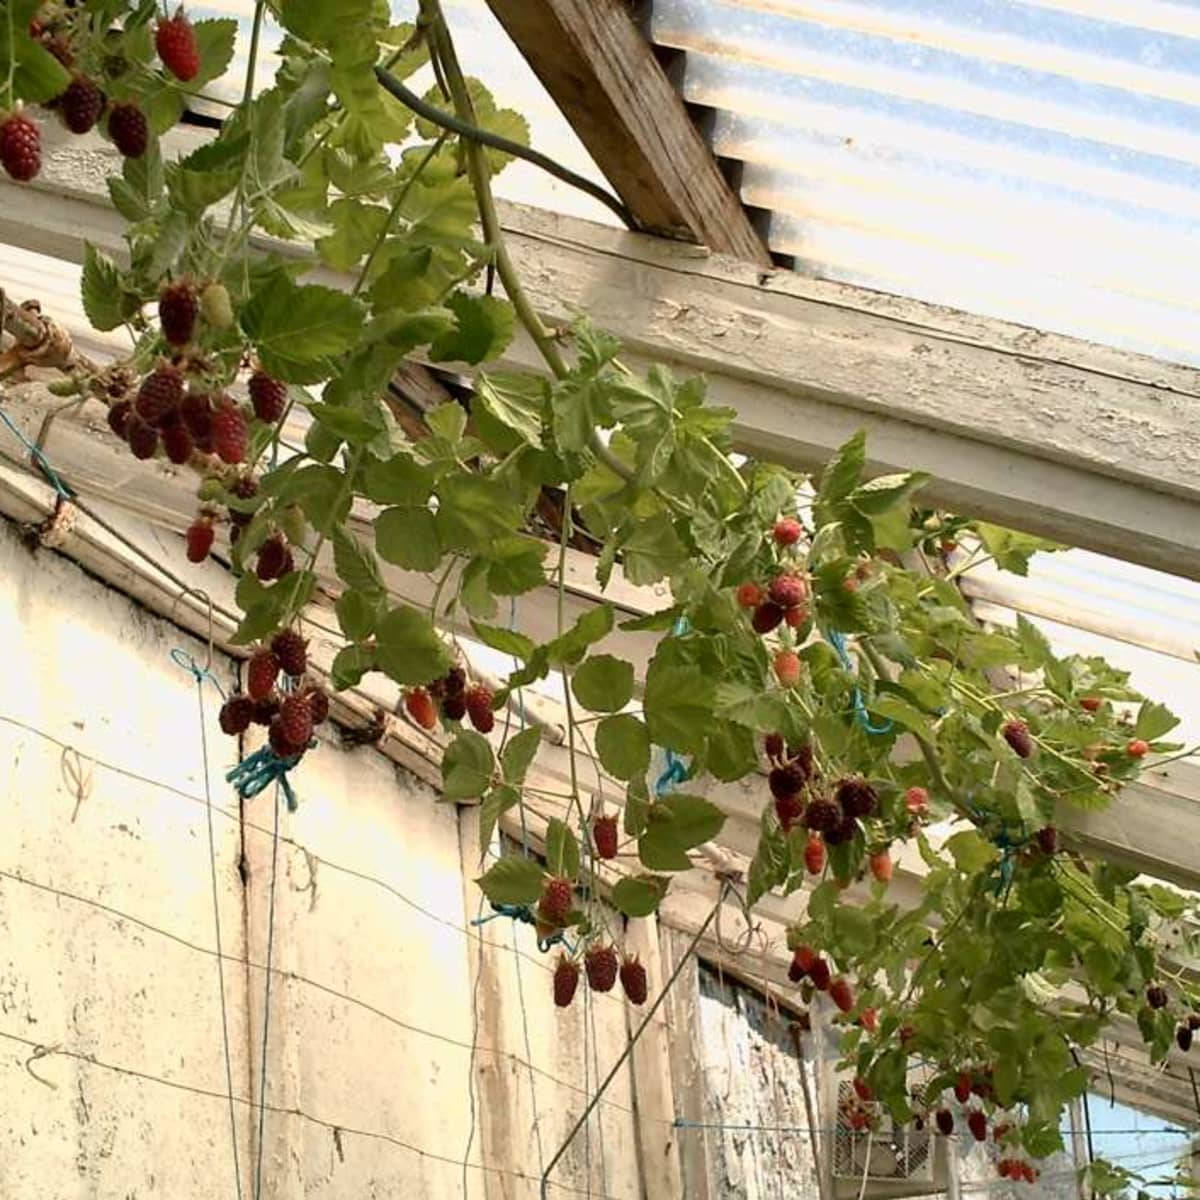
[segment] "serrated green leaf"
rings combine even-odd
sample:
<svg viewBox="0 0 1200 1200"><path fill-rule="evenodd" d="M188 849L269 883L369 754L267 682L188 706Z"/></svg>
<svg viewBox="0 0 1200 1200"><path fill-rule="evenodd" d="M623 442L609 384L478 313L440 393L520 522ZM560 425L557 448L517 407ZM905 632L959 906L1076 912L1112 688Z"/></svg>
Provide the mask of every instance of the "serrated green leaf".
<svg viewBox="0 0 1200 1200"><path fill-rule="evenodd" d="M531 726L509 739L501 754L501 763L505 780L513 784L522 784L540 746L542 730L537 726Z"/></svg>
<svg viewBox="0 0 1200 1200"><path fill-rule="evenodd" d="M378 664L380 669L397 683L408 685L422 685L444 674L451 664L449 653L426 615L406 606L399 606L388 613L379 623L376 636Z"/></svg>
<svg viewBox="0 0 1200 1200"><path fill-rule="evenodd" d="M349 350L355 345L362 328L362 309L358 302L346 294L318 285L297 285L280 273L253 296L240 312L242 328L255 345L264 369L283 381L299 383L315 382L333 373L332 358Z"/></svg>
<svg viewBox="0 0 1200 1200"><path fill-rule="evenodd" d="M439 537L445 548L463 550L476 554L487 554L493 540L516 533L522 519L521 507L508 490L493 479L474 475L455 474L446 478L438 486L439 505L436 518Z"/></svg>
<svg viewBox="0 0 1200 1200"><path fill-rule="evenodd" d="M895 722L914 733L932 739L933 731L929 719L921 711L898 695L884 693L875 697L868 706L871 713Z"/></svg>
<svg viewBox="0 0 1200 1200"><path fill-rule="evenodd" d="M862 474L865 463L865 431L860 430L842 445L823 471L818 490L817 498L820 503L829 505L845 499L854 491Z"/></svg>
<svg viewBox="0 0 1200 1200"><path fill-rule="evenodd" d="M445 301L445 306L455 314L456 328L440 336L431 346L428 357L435 362L455 361L473 364L498 357L511 342L515 329L515 315L510 302L493 296L471 296L464 292L457 292Z"/></svg>
<svg viewBox="0 0 1200 1200"><path fill-rule="evenodd" d="M365 674L376 667L376 658L373 648L363 645L349 645L341 649L335 657L331 666L330 680L335 690L343 690L357 685Z"/></svg>
<svg viewBox="0 0 1200 1200"><path fill-rule="evenodd" d="M573 833L561 819L551 818L548 823L545 842L547 870L553 875L572 880L577 878L579 871L580 856L578 843Z"/></svg>
<svg viewBox="0 0 1200 1200"><path fill-rule="evenodd" d="M491 789L483 799L479 809L480 831L480 844L485 847L490 845L496 824L503 814L520 803L520 793L514 788L504 784Z"/></svg>
<svg viewBox="0 0 1200 1200"><path fill-rule="evenodd" d="M385 593L378 565L373 556L355 537L341 526L335 526L331 535L334 547L335 569L340 579L350 588L358 591L374 600L382 599Z"/></svg>
<svg viewBox="0 0 1200 1200"><path fill-rule="evenodd" d="M470 730L462 730L446 749L442 761L443 795L446 800L475 799L481 797L491 784L495 766L495 762L491 746L483 736Z"/></svg>
<svg viewBox="0 0 1200 1200"><path fill-rule="evenodd" d="M70 83L70 75L64 66L42 45L27 35L24 29L18 28L14 34L12 53L12 79L14 96L30 103L42 104L59 96ZM7 50L7 36L0 39L0 49ZM0 54L0 62L8 58L8 54ZM4 23L0 12L0 26Z"/></svg>
<svg viewBox="0 0 1200 1200"><path fill-rule="evenodd" d="M646 829L639 839L639 856L644 865L653 870L687 870L691 864L686 852L716 837L724 825L725 817L721 810L703 797L676 792L658 801L651 808Z"/></svg>
<svg viewBox="0 0 1200 1200"><path fill-rule="evenodd" d="M791 711L786 701L779 694L772 694L745 684L735 682L719 683L715 689L714 710L716 715L762 733L781 732L787 729L794 723Z"/></svg>
<svg viewBox="0 0 1200 1200"><path fill-rule="evenodd" d="M246 155L250 145L249 135L244 134L240 136L220 138L204 145L180 161L165 168L167 192L173 208L195 215L233 191L242 175Z"/></svg>
<svg viewBox="0 0 1200 1200"><path fill-rule="evenodd" d="M611 900L615 908L627 917L636 918L646 917L656 912L671 885L668 877L644 875L622 877L614 887L611 896Z"/></svg>
<svg viewBox="0 0 1200 1200"><path fill-rule="evenodd" d="M703 753L714 701L714 686L712 681L697 667L660 666L656 661L651 663L646 679L644 705L646 722L651 739L657 744L685 754Z"/></svg>
<svg viewBox="0 0 1200 1200"><path fill-rule="evenodd" d="M433 471L403 453L397 453L385 461L374 460L368 465L365 475L365 492L369 499L383 505L425 505L432 493L434 481Z"/></svg>
<svg viewBox="0 0 1200 1200"><path fill-rule="evenodd" d="M443 560L434 512L422 507L401 508L395 507L385 510L377 516L375 522L376 548L381 558L409 570L427 572L435 570Z"/></svg>
<svg viewBox="0 0 1200 1200"><path fill-rule="evenodd" d="M593 712L616 712L623 708L632 698L634 684L634 669L633 664L606 654L593 656L581 664L573 674L571 683L574 694L583 706Z"/></svg>
<svg viewBox="0 0 1200 1200"><path fill-rule="evenodd" d="M597 725L595 736L596 753L605 771L617 779L628 781L644 775L650 764L650 739L645 725L633 715L621 714L604 718Z"/></svg>
<svg viewBox="0 0 1200 1200"><path fill-rule="evenodd" d="M1147 700L1143 702L1138 711L1134 729L1134 736L1151 742L1160 739L1179 724L1179 719L1164 705Z"/></svg>
<svg viewBox="0 0 1200 1200"><path fill-rule="evenodd" d="M464 436L468 419L466 410L456 402L451 401L436 406L427 413L425 419L430 429L436 434L452 444L457 444Z"/></svg>
<svg viewBox="0 0 1200 1200"><path fill-rule="evenodd" d="M872 518L880 516L895 507L907 503L915 492L929 480L930 476L922 471L877 477L854 489L849 496L849 501L861 513Z"/></svg>
<svg viewBox="0 0 1200 1200"><path fill-rule="evenodd" d="M549 548L548 544L537 539L521 535L497 538L492 544L489 556L488 583L493 593L502 596L522 595L546 583L544 563Z"/></svg>
<svg viewBox="0 0 1200 1200"><path fill-rule="evenodd" d="M972 829L955 834L946 840L945 847L952 855L958 868L967 873L975 873L995 860L1000 855L997 849L977 832Z"/></svg>
<svg viewBox="0 0 1200 1200"><path fill-rule="evenodd" d="M197 20L193 25L200 65L197 75L188 83L192 89L198 90L207 83L224 75L233 59L238 22L231 18Z"/></svg>
<svg viewBox="0 0 1200 1200"><path fill-rule="evenodd" d="M382 608L380 599L358 590L348 590L341 595L336 602L335 607L340 627L347 638L358 641L365 640L373 634Z"/></svg>
<svg viewBox="0 0 1200 1200"><path fill-rule="evenodd" d="M679 537L669 517L660 514L645 520L639 521L621 545L622 562L626 579L638 586L652 584L668 576L689 560L689 553Z"/></svg>
<svg viewBox="0 0 1200 1200"><path fill-rule="evenodd" d="M540 376L503 372L486 372L477 377L474 404L519 441L538 449L542 448L542 419L547 400L547 385Z"/></svg>
<svg viewBox="0 0 1200 1200"><path fill-rule="evenodd" d="M102 331L107 331L120 327L131 314L125 310L120 273L113 261L89 243L85 243L85 256L81 280L81 294L84 311L93 328Z"/></svg>
<svg viewBox="0 0 1200 1200"><path fill-rule="evenodd" d="M531 905L539 899L542 890L544 874L540 866L535 860L521 856L511 855L501 858L481 877L476 881L488 899L495 904Z"/></svg>
<svg viewBox="0 0 1200 1200"><path fill-rule="evenodd" d="M614 622L614 613L611 605L605 603L590 609L581 615L567 632L547 644L546 649L550 666L574 665L583 657L589 646L605 638L612 630Z"/></svg>

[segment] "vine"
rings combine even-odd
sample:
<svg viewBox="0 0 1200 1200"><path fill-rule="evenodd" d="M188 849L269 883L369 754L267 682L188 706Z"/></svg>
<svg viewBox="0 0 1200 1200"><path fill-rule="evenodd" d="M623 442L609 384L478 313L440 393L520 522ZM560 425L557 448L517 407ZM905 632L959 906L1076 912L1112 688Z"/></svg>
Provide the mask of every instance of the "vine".
<svg viewBox="0 0 1200 1200"><path fill-rule="evenodd" d="M236 23L159 16L151 0L7 1L0 30L0 162L15 180L34 179L42 163L39 104L76 134L96 128L116 147L108 192L127 225L125 262L86 248L83 307L97 330L130 329L134 349L104 370L72 365L62 386L107 404L110 427L140 459L164 455L199 476L188 556L201 562L226 530L243 618L235 640L252 648L245 693L231 697L220 718L230 734L261 723L277 758L302 757L329 701L309 670L301 620L325 552L343 586L335 608L346 643L331 668L335 690L380 671L400 686L415 724L451 735L442 766L446 798L478 802L485 846L505 812L548 802L544 860L504 855L478 881L495 909L535 921L544 942L564 945L554 976L555 1002L569 1006L580 983L646 1000L645 970L617 953L599 897L630 918L655 912L676 873L698 865L726 818L705 787L762 778L762 825L743 900L806 890L806 916L787 933L801 1003L824 992L861 1100L850 1116L865 1127L880 1111L1001 1143L1006 1177L1034 1179L1031 1162L1061 1148L1061 1114L1090 1081L1075 1057L1121 1021L1135 1021L1155 1063L1188 1046L1199 1021L1194 981L1165 957L1164 930L1191 919L1190 900L1062 845L1054 822L1064 806L1086 811L1113 803L1150 754L1175 754L1173 714L1131 690L1126 675L1096 657L1058 657L1031 622L996 631L977 625L954 580L983 561L1020 574L1047 542L919 507L920 473L864 479L864 437L851 438L817 478L731 455L731 411L707 404L702 380L626 369L617 342L582 318L568 331L546 329L520 282L490 182L515 154L577 180L528 149L526 121L461 71L438 0L421 0L417 24L393 24L382 0L259 0L244 92L215 135L167 162L162 149L188 106L232 61ZM548 372L480 368L469 402L451 398L425 414L419 436L402 433L386 396L389 379L408 356L475 367L502 358L519 325L537 347ZM671 604L620 628L660 635L649 661L635 664L605 650L618 610L605 600L566 624L566 566L577 532L595 547L596 583L670 584ZM532 724L493 749L494 712L553 671L563 678L570 792L547 791L532 778L544 731ZM469 621L477 640L520 663L496 689L471 670L435 627L450 614ZM543 643L496 622L501 604L544 587L557 591L556 635ZM624 790L621 819L584 800L575 763L582 746ZM380 561L430 576L434 598L427 612L388 596ZM260 34L269 20L284 34L273 86L254 94ZM917 849L916 901L892 899L896 846ZM661 793L647 782L654 745L681 763L682 787ZM1130 1178L1112 1164L1093 1165L1091 1187L1118 1192ZM438 83L421 96L403 82L429 63ZM942 555L959 542L978 549L947 574ZM558 522L554 546L531 531L548 510ZM350 512L368 512L373 545L360 540ZM342 289L305 280L319 267L347 281ZM865 900L843 894L858 879L870 881ZM478 285L495 272L505 297Z"/></svg>

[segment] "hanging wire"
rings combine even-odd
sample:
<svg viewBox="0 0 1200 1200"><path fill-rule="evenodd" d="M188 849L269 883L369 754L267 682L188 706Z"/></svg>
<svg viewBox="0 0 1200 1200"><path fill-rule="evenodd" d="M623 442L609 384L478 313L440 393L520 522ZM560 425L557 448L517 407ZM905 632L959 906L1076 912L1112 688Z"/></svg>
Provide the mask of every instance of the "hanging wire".
<svg viewBox="0 0 1200 1200"><path fill-rule="evenodd" d="M260 1102L254 1200L261 1200L264 1147L265 1116L267 1109L268 1051L270 1021L270 1001L275 923L275 902L279 837L279 786L274 795L271 869L269 887L267 950L264 986L264 1003L259 1093Z"/></svg>
<svg viewBox="0 0 1200 1200"><path fill-rule="evenodd" d="M54 469L40 448L28 439L22 431L0 407L0 421L13 433L29 452L32 459L37 462L48 481L63 501L74 501L75 493L67 486Z"/></svg>

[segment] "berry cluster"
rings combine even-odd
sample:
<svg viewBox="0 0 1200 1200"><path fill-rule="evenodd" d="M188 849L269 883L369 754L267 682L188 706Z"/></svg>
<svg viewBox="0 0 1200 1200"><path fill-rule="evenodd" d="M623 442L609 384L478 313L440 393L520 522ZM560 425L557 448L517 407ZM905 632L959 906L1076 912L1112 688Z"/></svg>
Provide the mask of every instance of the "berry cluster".
<svg viewBox="0 0 1200 1200"><path fill-rule="evenodd" d="M252 722L266 726L271 749L281 758L296 758L309 748L314 728L329 717L328 695L307 677L307 641L295 630L285 629L275 635L269 646L262 646L252 655L247 667L245 692L234 693L221 708L219 719L222 730L233 737L243 733ZM278 687L281 676L288 678L290 686L282 692Z"/></svg>
<svg viewBox="0 0 1200 1200"><path fill-rule="evenodd" d="M1009 1157L1004 1157L997 1162L997 1171L1000 1176L1014 1181L1022 1181L1032 1184L1040 1177L1040 1171L1026 1160Z"/></svg>
<svg viewBox="0 0 1200 1200"><path fill-rule="evenodd" d="M494 728L493 694L490 688L481 682L469 683L466 673L461 667L453 667L442 677L425 686L412 688L405 694L404 703L407 713L416 724L429 731L437 729L439 716L448 723L460 722L466 716L475 729L482 734L490 733Z"/></svg>
<svg viewBox="0 0 1200 1200"><path fill-rule="evenodd" d="M785 569L774 576L765 587L754 581L743 582L736 590L736 598L740 607L751 610L751 623L754 630L763 635L770 633L783 623L794 629L802 628L809 619L808 607L809 589L806 577L790 569Z"/></svg>

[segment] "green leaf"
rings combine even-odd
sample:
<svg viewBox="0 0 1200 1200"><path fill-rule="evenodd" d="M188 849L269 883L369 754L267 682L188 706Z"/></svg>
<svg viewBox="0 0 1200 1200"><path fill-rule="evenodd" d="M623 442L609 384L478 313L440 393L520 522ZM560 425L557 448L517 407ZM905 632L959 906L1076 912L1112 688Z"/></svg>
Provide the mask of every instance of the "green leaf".
<svg viewBox="0 0 1200 1200"><path fill-rule="evenodd" d="M650 764L650 739L645 725L633 715L621 714L604 718L597 725L595 736L595 747L602 766L609 774L618 779L628 781L644 775Z"/></svg>
<svg viewBox="0 0 1200 1200"><path fill-rule="evenodd" d="M537 754L541 739L541 727L531 726L509 739L501 754L501 763L505 780L513 784L523 784L529 768Z"/></svg>
<svg viewBox="0 0 1200 1200"><path fill-rule="evenodd" d="M431 469L415 461L405 453L397 453L385 461L374 460L368 466L365 476L365 491L368 498L377 503L385 505L424 506L432 493L435 479Z"/></svg>
<svg viewBox="0 0 1200 1200"><path fill-rule="evenodd" d="M791 727L794 723L792 712L786 701L778 694L774 694L738 682L727 682L716 685L715 694L715 710L716 715L760 732L781 732Z"/></svg>
<svg viewBox="0 0 1200 1200"><path fill-rule="evenodd" d="M44 103L58 97L70 83L70 75L61 63L42 45L27 35L24 29L17 29L12 50L14 95L30 103ZM6 48L7 37L0 34L0 48ZM0 61L7 58L8 54L0 54Z"/></svg>
<svg viewBox="0 0 1200 1200"><path fill-rule="evenodd" d="M414 609L400 605L388 613L379 623L376 639L379 668L397 683L408 685L422 685L444 674L451 664L449 652L435 631L428 617Z"/></svg>
<svg viewBox="0 0 1200 1200"><path fill-rule="evenodd" d="M547 870L554 875L573 880L578 877L580 858L579 847L575 836L564 822L558 818L551 818L548 823L545 843Z"/></svg>
<svg viewBox="0 0 1200 1200"><path fill-rule="evenodd" d="M474 405L506 430L510 431L519 441L538 449L542 447L542 415L547 399L547 388L544 380L539 376L502 372L480 373L477 379Z"/></svg>
<svg viewBox="0 0 1200 1200"><path fill-rule="evenodd" d="M572 688L576 697L583 706L593 712L618 712L632 699L634 683L634 669L633 664L606 654L591 657L577 668L572 678Z"/></svg>
<svg viewBox="0 0 1200 1200"><path fill-rule="evenodd" d="M656 743L685 754L698 754L703 752L714 700L714 683L698 667L660 666L656 659L651 665L646 678L644 705L646 721L651 739Z"/></svg>
<svg viewBox="0 0 1200 1200"><path fill-rule="evenodd" d="M751 906L773 888L786 882L790 868L790 853L788 840L777 827L769 828L765 821L756 851L748 872L746 902Z"/></svg>
<svg viewBox="0 0 1200 1200"><path fill-rule="evenodd" d="M929 480L930 476L922 471L883 476L871 480L857 488L850 494L849 501L861 513L870 517L880 516L892 508L906 502Z"/></svg>
<svg viewBox="0 0 1200 1200"><path fill-rule="evenodd" d="M1038 628L1022 614L1017 613L1017 637L1025 660L1023 665L1030 669L1045 667L1053 660L1053 654L1048 640Z"/></svg>
<svg viewBox="0 0 1200 1200"><path fill-rule="evenodd" d="M515 788L505 785L500 785L490 790L484 798L480 806L479 816L480 824L480 844L485 847L490 845L497 821L507 811L520 803L520 794Z"/></svg>
<svg viewBox="0 0 1200 1200"><path fill-rule="evenodd" d="M343 690L357 685L365 674L376 667L376 656L372 647L361 645L349 645L342 648L335 657L331 666L331 682L335 690Z"/></svg>
<svg viewBox="0 0 1200 1200"><path fill-rule="evenodd" d="M254 342L264 369L286 382L311 383L333 374L332 358L354 347L362 329L362 309L357 301L344 293L318 285L296 285L286 275L278 274L251 298L241 311L241 327Z"/></svg>
<svg viewBox="0 0 1200 1200"><path fill-rule="evenodd" d="M535 645L531 639L517 631L502 627L472 621L472 628L475 635L482 643L505 654L510 655L526 662L533 654Z"/></svg>
<svg viewBox="0 0 1200 1200"><path fill-rule="evenodd" d="M482 877L475 880L490 901L497 904L530 905L537 901L541 895L544 874L541 867L534 859L513 855L500 858Z"/></svg>
<svg viewBox="0 0 1200 1200"><path fill-rule="evenodd" d="M195 216L234 190L242 176L245 157L251 141L246 133L239 136L222 136L202 146L184 158L166 168L166 183L168 195L173 208ZM175 122L166 121L166 128Z"/></svg>
<svg viewBox="0 0 1200 1200"><path fill-rule="evenodd" d="M627 876L618 881L612 891L611 900L614 906L627 917L636 918L649 916L657 910L670 885L669 878L645 874L636 876Z"/></svg>
<svg viewBox="0 0 1200 1200"><path fill-rule="evenodd" d="M544 563L549 547L548 543L523 535L514 535L494 540L489 553L488 584L494 594L504 596L521 595L546 583Z"/></svg>
<svg viewBox="0 0 1200 1200"><path fill-rule="evenodd" d="M454 400L433 407L426 415L426 422L431 430L451 444L458 444L465 434L468 418L466 410Z"/></svg>
<svg viewBox="0 0 1200 1200"><path fill-rule="evenodd" d="M521 508L508 490L493 479L462 473L450 475L438 487L439 505L436 517L439 536L445 549L459 549L478 554L487 554L494 539L514 534L522 522Z"/></svg>
<svg viewBox="0 0 1200 1200"><path fill-rule="evenodd" d="M511 342L515 328L515 315L510 302L487 295L474 297L459 291L445 301L445 305L456 315L456 329L439 337L430 348L429 356L432 362L458 361L474 364L498 357Z"/></svg>
<svg viewBox="0 0 1200 1200"><path fill-rule="evenodd" d="M233 59L238 23L233 18L203 19L194 22L193 26L200 63L200 67L196 75L189 83L189 87L195 90L225 74Z"/></svg>
<svg viewBox="0 0 1200 1200"><path fill-rule="evenodd" d="M650 805L644 776L630 782L626 789L626 798L623 817L623 827L626 834L633 837L639 837L647 828Z"/></svg>
<svg viewBox="0 0 1200 1200"><path fill-rule="evenodd" d="M364 548L356 537L338 524L333 529L331 534L334 546L335 571L348 588L354 589L376 602L384 597L385 591L378 565L370 551Z"/></svg>
<svg viewBox="0 0 1200 1200"><path fill-rule="evenodd" d="M383 510L375 519L376 550L383 559L409 570L427 572L435 570L443 560L434 512L425 507L394 507Z"/></svg>
<svg viewBox="0 0 1200 1200"><path fill-rule="evenodd" d="M1165 706L1148 700L1143 702L1139 709L1134 729L1134 736L1149 741L1158 740L1179 724L1179 719Z"/></svg>
<svg viewBox="0 0 1200 1200"><path fill-rule="evenodd" d="M974 527L986 549L995 559L998 568L1023 576L1028 575L1028 563L1034 553L1059 551L1066 548L1060 544L983 522L975 522Z"/></svg>
<svg viewBox="0 0 1200 1200"><path fill-rule="evenodd" d="M884 693L875 697L868 706L870 713L892 720L919 735L932 739L933 731L928 718L921 711L898 695Z"/></svg>
<svg viewBox="0 0 1200 1200"><path fill-rule="evenodd" d="M629 582L639 586L652 584L671 574L688 560L689 555L668 516L661 514L637 523L621 547L624 572Z"/></svg>
<svg viewBox="0 0 1200 1200"><path fill-rule="evenodd" d="M445 800L480 798L491 784L495 764L491 746L483 736L470 730L463 730L445 750L442 761L443 793Z"/></svg>
<svg viewBox="0 0 1200 1200"><path fill-rule="evenodd" d="M946 840L945 847L952 855L958 868L963 871L972 874L979 871L997 858L999 853L994 846L974 830L967 830L954 835Z"/></svg>
<svg viewBox="0 0 1200 1200"><path fill-rule="evenodd" d="M865 431L860 430L844 443L826 466L822 474L818 490L818 500L826 505L845 499L855 490L865 465Z"/></svg>
<svg viewBox="0 0 1200 1200"><path fill-rule="evenodd" d="M546 649L550 666L574 665L585 655L589 646L601 640L611 632L614 624L614 615L611 605L604 603L588 610L579 617L569 631L547 644Z"/></svg>
<svg viewBox="0 0 1200 1200"><path fill-rule="evenodd" d="M713 804L702 797L684 793L673 793L651 806L646 830L639 839L639 855L643 864L652 870L687 870L691 864L686 852L716 837L724 825L725 815Z"/></svg>
<svg viewBox="0 0 1200 1200"><path fill-rule="evenodd" d="M85 243L85 255L81 283L82 304L88 320L96 330L109 331L120 327L132 313L127 310L121 282L121 274L112 260L89 243Z"/></svg>
<svg viewBox="0 0 1200 1200"><path fill-rule="evenodd" d="M374 632L381 609L381 601L362 591L347 590L337 599L335 607L341 629L348 639L357 641L369 638Z"/></svg>

